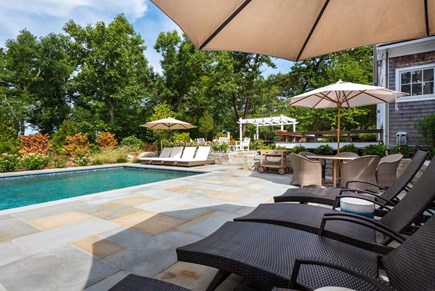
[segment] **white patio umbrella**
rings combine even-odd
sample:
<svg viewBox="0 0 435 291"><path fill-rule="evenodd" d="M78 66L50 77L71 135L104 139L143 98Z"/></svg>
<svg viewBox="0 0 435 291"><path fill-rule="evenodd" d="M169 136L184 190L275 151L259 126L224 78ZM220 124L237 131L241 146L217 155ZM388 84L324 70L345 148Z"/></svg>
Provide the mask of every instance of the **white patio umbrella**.
<svg viewBox="0 0 435 291"><path fill-rule="evenodd" d="M151 129L162 130L167 130L188 129L195 128L197 127L187 122L182 121L171 117L167 117L167 118L149 122L139 126L144 127L146 127ZM162 147L162 141L160 140L161 149Z"/></svg>
<svg viewBox="0 0 435 291"><path fill-rule="evenodd" d="M340 142L340 110L344 107L356 107L372 105L382 103L388 103L394 101L399 97L407 95L407 93L399 92L382 87L345 82L339 80L338 82L330 85L307 92L290 98L290 106L298 106L310 108L337 108L338 113L337 120L337 151L339 154Z"/></svg>
<svg viewBox="0 0 435 291"><path fill-rule="evenodd" d="M271 0L185 0L181 1L167 0L150 0L180 26L197 48L203 50L225 50L257 53L297 61L345 49L386 42L427 37L435 34L435 0Z"/></svg>

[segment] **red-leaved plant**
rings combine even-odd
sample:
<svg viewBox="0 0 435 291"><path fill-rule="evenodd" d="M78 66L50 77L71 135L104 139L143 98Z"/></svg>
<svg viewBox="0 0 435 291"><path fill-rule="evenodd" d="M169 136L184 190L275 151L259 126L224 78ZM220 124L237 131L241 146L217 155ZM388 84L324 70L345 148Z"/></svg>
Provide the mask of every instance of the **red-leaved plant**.
<svg viewBox="0 0 435 291"><path fill-rule="evenodd" d="M22 135L20 136L20 140L22 145L19 148L20 153L24 155L27 155L32 153L34 154L38 154L47 155L49 151L52 146L51 142L50 142L48 134L43 134L39 133L37 134L31 134L27 136Z"/></svg>
<svg viewBox="0 0 435 291"><path fill-rule="evenodd" d="M78 156L76 155L82 156L88 153L90 146L90 144L87 136L81 133L78 133L73 136L67 136L66 139L66 143L63 148L65 152L68 156L73 157Z"/></svg>
<svg viewBox="0 0 435 291"><path fill-rule="evenodd" d="M100 132L97 137L96 143L98 144L100 149L111 149L115 148L118 144L117 139L116 141L115 135L109 132Z"/></svg>

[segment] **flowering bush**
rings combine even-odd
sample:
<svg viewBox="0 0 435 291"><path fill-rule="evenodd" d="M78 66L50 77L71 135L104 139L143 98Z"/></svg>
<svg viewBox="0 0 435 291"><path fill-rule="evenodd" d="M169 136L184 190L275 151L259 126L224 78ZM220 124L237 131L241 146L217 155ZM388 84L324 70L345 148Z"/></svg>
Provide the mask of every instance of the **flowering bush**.
<svg viewBox="0 0 435 291"><path fill-rule="evenodd" d="M74 157L72 159L72 163L76 166L86 166L90 164L91 162L91 160L88 152L85 152L81 151L83 152L76 152Z"/></svg>
<svg viewBox="0 0 435 291"><path fill-rule="evenodd" d="M14 171L19 167L20 161L20 156L16 154L12 154L4 153L0 155L0 171L3 172Z"/></svg>
<svg viewBox="0 0 435 291"><path fill-rule="evenodd" d="M39 134L32 134L27 136L21 135L20 139L22 146L18 147L21 154L26 155L33 153L34 154L38 154L47 155L52 145L49 139L48 134L43 134L37 133Z"/></svg>
<svg viewBox="0 0 435 291"><path fill-rule="evenodd" d="M118 143L115 137L115 135L109 132L100 132L97 137L96 143L98 144L100 149L112 149L116 147Z"/></svg>
<svg viewBox="0 0 435 291"><path fill-rule="evenodd" d="M33 170L42 169L48 165L49 160L48 156L42 154L38 154L30 153L29 155L23 156L20 163L22 167L28 170Z"/></svg>
<svg viewBox="0 0 435 291"><path fill-rule="evenodd" d="M63 149L68 156L73 157L77 156L82 157L89 153L90 144L87 136L82 134L83 133L78 133L73 136L67 136L66 139L66 143Z"/></svg>

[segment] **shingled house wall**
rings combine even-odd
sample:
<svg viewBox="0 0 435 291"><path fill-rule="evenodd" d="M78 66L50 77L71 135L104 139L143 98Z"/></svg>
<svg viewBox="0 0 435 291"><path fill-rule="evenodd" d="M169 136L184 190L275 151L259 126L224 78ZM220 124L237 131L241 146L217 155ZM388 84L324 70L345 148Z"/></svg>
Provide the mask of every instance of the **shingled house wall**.
<svg viewBox="0 0 435 291"><path fill-rule="evenodd" d="M435 113L435 100L423 100L421 101L399 102L389 104L389 142L390 146L396 145L396 133L404 131L408 133L408 144L412 146L417 146L421 143L419 134L415 127L415 123L427 115ZM435 64L435 51L397 57L389 59L388 79L389 88L396 91L396 69L418 66L430 64Z"/></svg>

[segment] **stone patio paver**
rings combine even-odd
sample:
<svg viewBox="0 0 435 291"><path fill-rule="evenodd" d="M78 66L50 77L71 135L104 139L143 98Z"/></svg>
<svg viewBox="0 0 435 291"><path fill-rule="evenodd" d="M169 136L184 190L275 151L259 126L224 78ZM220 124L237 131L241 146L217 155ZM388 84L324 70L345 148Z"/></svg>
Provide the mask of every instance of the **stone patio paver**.
<svg viewBox="0 0 435 291"><path fill-rule="evenodd" d="M8 290L106 290L130 273L158 278L196 290L203 290L214 275L215 269L177 261L175 249L198 240L210 234L227 221L250 212L260 203L270 202L273 196L279 195L289 188L290 175L264 174L242 170L234 166L212 165L198 168L202 170L207 169L209 173L129 188L121 189L67 200L36 205L29 208L0 211L0 291L4 288ZM217 290L256 290L239 276L232 274Z"/></svg>
<svg viewBox="0 0 435 291"><path fill-rule="evenodd" d="M39 230L33 226L11 215L4 215L0 217L0 242L10 240L19 237L39 232Z"/></svg>

